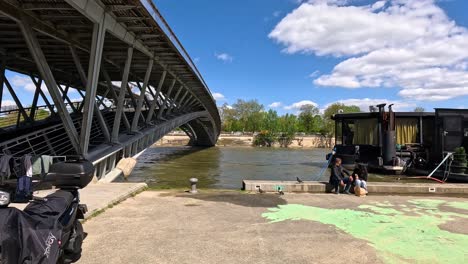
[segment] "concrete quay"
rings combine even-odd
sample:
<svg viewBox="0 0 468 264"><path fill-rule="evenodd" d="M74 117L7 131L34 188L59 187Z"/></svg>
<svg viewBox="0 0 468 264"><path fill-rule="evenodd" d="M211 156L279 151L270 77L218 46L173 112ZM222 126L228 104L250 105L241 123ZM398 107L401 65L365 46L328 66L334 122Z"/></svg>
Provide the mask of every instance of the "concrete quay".
<svg viewBox="0 0 468 264"><path fill-rule="evenodd" d="M368 183L368 193L383 194L425 194L432 195L430 194L443 195L468 195L468 184L451 184L429 183L395 183L375 182ZM260 189L265 192L277 192L280 190L284 192L297 193L327 193L327 182L310 181L306 181L299 183L296 181L274 181L252 180L243 180L243 190L251 192L259 192Z"/></svg>
<svg viewBox="0 0 468 264"><path fill-rule="evenodd" d="M283 195L272 193L254 194L236 191L202 190L196 195L174 190L160 191L146 191L110 209L85 223L84 228L89 234L83 245L83 254L78 264L110 263L115 264L141 263L176 264L209 264L230 263L243 264L328 263L332 264L343 263L381 264L390 263L465 263L468 255L468 203L466 198L452 197L428 197L397 195L371 195L365 198L348 195L290 193Z"/></svg>

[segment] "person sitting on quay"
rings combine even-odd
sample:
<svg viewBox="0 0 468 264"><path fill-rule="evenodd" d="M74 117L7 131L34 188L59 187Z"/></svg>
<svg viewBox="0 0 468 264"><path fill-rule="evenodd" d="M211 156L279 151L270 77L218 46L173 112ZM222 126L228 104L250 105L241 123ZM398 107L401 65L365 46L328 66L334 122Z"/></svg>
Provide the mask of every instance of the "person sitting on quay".
<svg viewBox="0 0 468 264"><path fill-rule="evenodd" d="M348 171L341 166L342 162L341 158L336 158L334 164L331 169L331 174L329 183L330 183L335 191L336 194L339 194L339 190L340 186L344 187L344 193L350 194L349 190L353 181L353 178Z"/></svg>
<svg viewBox="0 0 468 264"><path fill-rule="evenodd" d="M368 193L367 187L367 183L368 175L367 167L365 166L361 163L356 163L356 166L353 172L355 189L354 190L356 195L360 196ZM365 194L361 192L363 191L357 188L361 188L365 190Z"/></svg>

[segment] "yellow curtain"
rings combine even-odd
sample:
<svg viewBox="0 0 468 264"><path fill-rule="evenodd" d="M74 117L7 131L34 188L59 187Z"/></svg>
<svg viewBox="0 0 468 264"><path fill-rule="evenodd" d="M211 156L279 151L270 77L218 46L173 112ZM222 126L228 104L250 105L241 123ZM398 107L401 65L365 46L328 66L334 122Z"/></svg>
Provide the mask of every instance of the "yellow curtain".
<svg viewBox="0 0 468 264"><path fill-rule="evenodd" d="M377 120L375 119L357 119L359 120L355 120L355 132L353 142L353 144L374 145L378 145L378 137Z"/></svg>
<svg viewBox="0 0 468 264"><path fill-rule="evenodd" d="M396 132L397 144L404 145L402 144L409 143L417 143L418 141L417 137L418 135L418 119L414 118L399 118L397 119L396 120Z"/></svg>

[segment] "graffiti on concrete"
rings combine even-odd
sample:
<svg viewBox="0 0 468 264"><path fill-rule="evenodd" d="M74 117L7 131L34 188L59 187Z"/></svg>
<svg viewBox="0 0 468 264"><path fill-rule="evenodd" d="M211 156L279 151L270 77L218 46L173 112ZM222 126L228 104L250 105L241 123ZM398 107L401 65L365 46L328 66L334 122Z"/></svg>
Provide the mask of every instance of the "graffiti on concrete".
<svg viewBox="0 0 468 264"><path fill-rule="evenodd" d="M445 230L440 226L449 223L457 224L457 220L468 219L468 202L448 202L443 200L427 199L414 199L405 204L394 204L387 202L376 202L359 206L355 209L331 209L295 204L281 205L277 208L273 208L261 215L272 222L278 222L290 220L310 220L334 226L338 229L356 238L366 240L371 247L375 248L380 258L386 263L464 263L468 255L468 234L456 233Z"/></svg>

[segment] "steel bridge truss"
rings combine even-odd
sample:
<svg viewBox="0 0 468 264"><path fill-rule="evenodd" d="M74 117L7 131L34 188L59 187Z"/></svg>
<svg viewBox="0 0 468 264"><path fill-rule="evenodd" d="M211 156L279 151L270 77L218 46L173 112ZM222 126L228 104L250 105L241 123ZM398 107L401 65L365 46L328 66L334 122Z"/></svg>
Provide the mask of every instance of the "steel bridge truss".
<svg viewBox="0 0 468 264"><path fill-rule="evenodd" d="M218 138L220 127L220 118L213 98L201 75L172 31L151 0L0 0L0 135L0 150L17 155L29 153L36 155L81 155L93 161L98 168L97 176L102 177L115 167L116 162L121 158L135 155L148 147L167 133L178 127L190 135L192 145L213 146ZM7 74L7 70L29 76L34 87L32 102L23 102ZM1 106L2 99L8 91L16 107ZM70 99L70 91L76 91L80 98ZM41 98L45 105L38 105Z"/></svg>

